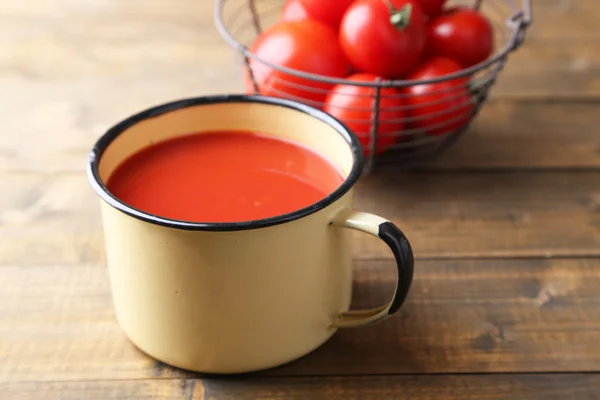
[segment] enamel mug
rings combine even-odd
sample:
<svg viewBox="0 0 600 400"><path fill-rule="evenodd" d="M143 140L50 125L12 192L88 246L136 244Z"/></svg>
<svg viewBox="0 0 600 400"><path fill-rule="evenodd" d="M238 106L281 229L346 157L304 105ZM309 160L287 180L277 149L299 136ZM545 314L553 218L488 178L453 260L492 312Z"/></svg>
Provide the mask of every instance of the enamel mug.
<svg viewBox="0 0 600 400"><path fill-rule="evenodd" d="M413 254L407 238L395 225L381 217L353 210L353 188L361 174L363 160L360 142L344 125L326 113L296 102L260 96L222 96L187 99L158 106L132 116L117 124L98 140L89 155L87 170L90 183L101 200L101 211L112 297L117 319L127 337L142 351L163 362L180 368L207 373L242 373L274 367L304 356L324 343L340 328L352 328L382 320L398 310L407 296L413 277ZM168 219L130 207L108 191L105 183L117 166L134 153L155 142L192 133L226 130L255 131L303 144L324 156L341 171L345 179L335 191L311 206L286 214L265 219L235 223L199 223ZM391 249L397 262L398 278L394 296L388 303L374 309L350 311L352 276L349 230L356 230L381 238Z"/></svg>

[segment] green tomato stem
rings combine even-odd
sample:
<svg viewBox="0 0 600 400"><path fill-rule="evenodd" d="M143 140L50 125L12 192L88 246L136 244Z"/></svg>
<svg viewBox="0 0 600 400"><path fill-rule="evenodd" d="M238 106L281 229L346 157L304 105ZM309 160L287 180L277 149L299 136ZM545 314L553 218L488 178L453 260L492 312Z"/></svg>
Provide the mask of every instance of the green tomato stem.
<svg viewBox="0 0 600 400"><path fill-rule="evenodd" d="M410 3L406 4L403 8L399 10L394 7L390 0L385 0L387 6L390 12L390 22L395 28L399 30L403 30L409 25L411 17L412 10L412 6Z"/></svg>

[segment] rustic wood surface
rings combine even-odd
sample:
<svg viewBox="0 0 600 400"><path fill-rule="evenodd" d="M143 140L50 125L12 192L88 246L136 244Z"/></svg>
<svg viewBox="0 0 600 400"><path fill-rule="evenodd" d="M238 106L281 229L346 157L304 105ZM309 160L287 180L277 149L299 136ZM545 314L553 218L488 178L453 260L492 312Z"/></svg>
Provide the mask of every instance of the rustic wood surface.
<svg viewBox="0 0 600 400"><path fill-rule="evenodd" d="M400 226L410 238L418 259L426 258L590 256L600 256L600 170L539 172L541 171L505 171L455 172L427 172L374 174L359 184L356 196L356 207L385 216ZM101 264L105 261L98 202L83 173L39 174L41 173L0 173L0 192L8 194L0 198L4 211L0 218L0 264L14 265ZM353 250L356 259L374 259L391 256L389 248L376 239L356 232Z"/></svg>
<svg viewBox="0 0 600 400"><path fill-rule="evenodd" d="M38 393L44 393L47 398L59 398L63 400L80 400L83 392L86 400L122 399L137 400L249 400L253 399L310 400L361 400L366 399L389 400L401 399L420 400L463 400L467 399L490 400L596 400L600 385L600 377L596 374L564 374L542 375L538 374L510 375L451 375L447 376L423 375L374 376L346 378L291 378L264 379L256 378L231 380L195 379L100 381L33 383L8 383L3 392L12 399L27 400L39 400Z"/></svg>
<svg viewBox="0 0 600 400"><path fill-rule="evenodd" d="M107 278L98 203L83 174L87 151L95 139L114 122L140 109L177 98L203 94L241 91L239 68L229 48L217 34L212 21L212 0L36 0L32 2L0 1L0 295L0 399L367 399L600 400L600 52L600 3L596 0L534 0L534 22L524 46L510 58L486 105L467 134L437 160L413 172L379 172L363 180L357 188L357 208L384 215L402 227L414 244L417 266L413 288L404 310L388 321L361 329L341 331L319 350L289 365L247 376L226 378L205 377L169 367L144 355L127 340L115 321ZM394 276L390 252L375 240L355 235L355 306L378 305L390 295Z"/></svg>
<svg viewBox="0 0 600 400"><path fill-rule="evenodd" d="M419 262L409 300L401 313L384 323L355 330L342 330L326 344L312 354L292 364L256 374L286 376L437 373L550 372L594 371L600 362L600 353L594 351L600 332L600 259L463 260L439 260ZM0 368L0 380L24 382L43 381L109 380L190 377L194 375L167 366L142 355L128 342L115 322L105 268L82 265L62 266L30 266L2 266L0 305L0 351L4 361ZM360 308L382 304L391 294L395 270L392 260L356 262L355 306Z"/></svg>

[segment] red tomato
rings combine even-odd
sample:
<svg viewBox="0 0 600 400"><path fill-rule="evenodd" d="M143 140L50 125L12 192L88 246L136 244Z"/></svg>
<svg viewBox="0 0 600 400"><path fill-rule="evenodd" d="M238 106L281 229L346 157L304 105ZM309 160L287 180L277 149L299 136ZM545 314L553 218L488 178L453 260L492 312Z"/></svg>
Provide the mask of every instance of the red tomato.
<svg viewBox="0 0 600 400"><path fill-rule="evenodd" d="M491 55L494 45L494 31L488 19L477 11L466 8L453 8L430 21L427 32L428 51L430 55L447 57L455 60L464 67L469 67L485 60Z"/></svg>
<svg viewBox="0 0 600 400"><path fill-rule="evenodd" d="M337 85L332 90L325 102L324 110L340 120L357 135L363 147L365 156L370 156L370 151L372 122L376 89L375 88L350 85ZM380 111L378 128L376 133L377 137L376 153L381 153L393 144L397 142L404 126L403 120L404 116L404 104L400 92L392 88L381 89L379 107ZM352 81L363 82L374 82L378 79L376 75L365 73L358 73L347 78Z"/></svg>
<svg viewBox="0 0 600 400"><path fill-rule="evenodd" d="M390 78L397 78L401 77L415 68L424 53L426 36L425 17L417 0L358 0L349 7L341 22L340 31L340 42L349 61L359 70Z"/></svg>
<svg viewBox="0 0 600 400"><path fill-rule="evenodd" d="M424 13L429 16L434 16L440 14L442 11L443 6L446 1L447 0L419 0L419 2Z"/></svg>
<svg viewBox="0 0 600 400"><path fill-rule="evenodd" d="M283 7L282 18L283 21L295 21L309 19L314 19L322 22L337 30L344 14L346 10L354 0L288 0Z"/></svg>
<svg viewBox="0 0 600 400"><path fill-rule="evenodd" d="M405 89L405 93L409 95L405 99L408 106L407 113L411 118L411 125L416 128L421 128L427 135L442 135L460 128L469 121L473 108L473 104L467 86L468 78L456 78L449 81L411 86ZM440 57L434 57L422 64L408 79L411 80L437 78L463 70L461 66L453 60Z"/></svg>
<svg viewBox="0 0 600 400"><path fill-rule="evenodd" d="M351 67L345 57L338 43L336 34L334 30L321 22L310 20L305 21L285 22L274 25L259 36L250 47L250 51L260 58L276 65L320 75L341 78L346 76ZM250 65L261 95L287 98L305 102L316 107L321 107L332 85L298 77L272 68L257 60L250 59ZM246 91L254 94L254 87L247 70L245 76Z"/></svg>

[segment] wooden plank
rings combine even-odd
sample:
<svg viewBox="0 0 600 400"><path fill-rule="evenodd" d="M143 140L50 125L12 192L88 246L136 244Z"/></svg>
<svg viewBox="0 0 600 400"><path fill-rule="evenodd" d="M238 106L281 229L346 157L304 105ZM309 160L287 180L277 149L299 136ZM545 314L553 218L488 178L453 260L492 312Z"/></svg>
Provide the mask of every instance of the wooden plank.
<svg viewBox="0 0 600 400"><path fill-rule="evenodd" d="M600 36L600 32L594 28L600 20L600 8L597 0L531 0L533 7L533 23L528 37L539 38L546 38L561 41L568 39L578 39L584 37L596 37Z"/></svg>
<svg viewBox="0 0 600 400"><path fill-rule="evenodd" d="M209 34L206 39L199 39L194 31L177 32L176 36L184 37L175 44L151 32L152 27L138 28L148 33L147 41L152 44L152 49L139 48L136 36L120 39L117 47L104 39L91 39L86 53L79 50L64 33L39 32L40 37L26 43L0 42L6 50L4 58L0 53L0 82L19 102L7 104L13 109L17 106L29 106L20 112L41 113L52 106L46 102L54 101L53 109L73 113L85 122L93 116L96 123L108 112L103 107L114 109L105 124L111 124L118 118L146 106L176 98L207 93L242 92L241 69L232 51ZM584 39L557 44L554 39L541 39L528 42L511 55L492 92L492 99L513 98L539 100L551 98L570 99L598 99L600 91L600 57L595 50L596 39ZM69 59L69 65L49 64L54 57ZM37 91L36 99L25 97L24 88ZM42 46L46 55L45 59L38 53ZM25 52L17 44L30 50ZM161 54L170 54L166 60ZM94 98L85 95L94 92ZM7 29L6 35L15 34ZM79 109L84 107L86 114Z"/></svg>
<svg viewBox="0 0 600 400"><path fill-rule="evenodd" d="M89 0L85 2L66 2L59 0L38 0L35 7L27 7L26 3L12 2L3 2L0 6L0 22L10 22L37 21L42 18L46 21L63 21L67 19L76 24L100 21L109 18L103 22L133 23L137 20L151 22L162 21L175 21L181 25L193 28L213 27L213 8L191 0L176 0L172 1L158 0L146 1L143 8L137 0L127 0L123 1L113 0L102 1L98 0ZM541 37L561 40L567 38L598 37L599 33L594 28L600 20L600 8L595 0L532 0L534 20L530 33L532 37ZM485 0L483 10L490 17L502 17L512 15L509 3L521 5L526 0ZM262 9L267 10L278 4L282 4L284 0L261 0L257 2ZM473 0L452 0L453 4L473 4ZM240 0L227 0L234 5L243 4Z"/></svg>
<svg viewBox="0 0 600 400"><path fill-rule="evenodd" d="M262 398L275 399L306 400L332 399L347 400L394 400L399 399L422 400L463 400L467 399L490 400L596 400L600 394L600 376L595 374L570 374L568 375L495 375L411 376L353 377L284 379L205 380L206 400L238 400Z"/></svg>
<svg viewBox="0 0 600 400"><path fill-rule="evenodd" d="M203 79L203 84L211 90L241 90L240 72L234 62L233 51L219 35L212 20L212 10L205 8L197 11L198 3L180 7L172 6L160 15L144 15L140 6L134 14L123 4L106 4L96 8L91 0L87 6L76 6L70 10L61 4L61 13L44 19L44 24L39 24L39 17L0 16L0 45L3 49L0 58L1 72L9 88L16 84L31 83L43 88L45 83L60 81L72 85L85 77L95 92L113 93L112 99L127 100L114 95L114 90L128 90L115 82L112 91L102 90L107 81L124 77L133 88L141 79L146 85L156 86L161 74L173 72L168 83L176 85L183 77L188 80L186 89L190 89L191 79ZM525 43L511 59L505 76L527 74L532 82L521 78L526 87L504 83L508 88L527 95L529 86L547 93L554 87L569 95L569 81L579 82L583 77L597 79L598 57L594 44L598 36L592 27L600 23L600 7L592 0L581 0L565 13L565 7L546 7L541 10ZM536 71L543 71L555 75L562 71L565 83L561 84L547 78L546 83L554 86L544 89L544 79ZM533 34L545 22L557 35L540 37ZM570 22L583 37L571 38L564 29ZM597 94L598 86L595 80L590 88ZM505 39L500 39L499 48L505 44ZM590 26L581 19L591 19ZM69 62L52 62L58 58ZM165 81L162 86L169 89Z"/></svg>
<svg viewBox="0 0 600 400"><path fill-rule="evenodd" d="M162 85L167 91L161 101L165 100L170 91L184 91L189 94L199 91L194 85L199 81L210 91L240 90L240 73L232 62L231 51L214 27L212 9L191 1L167 2L150 2L139 8L139 2L98 2L49 4L58 0L46 1L47 7L55 10L39 14L44 7L10 10L16 3L0 5L0 61L2 81L8 89L30 83L43 90L51 83L60 81L60 86L51 86L52 91L38 93L38 99L44 96L61 96L59 89L65 84L76 88L79 80L86 77L89 90L84 94L104 92L110 99L127 100L114 92L119 89L130 96L139 91L151 92L153 87L170 72L170 80ZM597 35L592 28L600 22L600 8L594 0L567 1L563 0L534 1L536 19L525 46L518 52L511 64L525 63L528 69L555 70L560 65L568 65L571 69L563 72L566 82L557 88L568 91L567 81L581 79L577 77L598 69L598 55L593 50ZM529 75L538 90L543 90L543 80L532 71ZM505 84L522 93L528 93L527 87ZM547 79L546 84L561 85L552 79ZM152 102L151 93L145 93L147 102ZM108 92L105 87L108 80L113 86ZM39 23L40 15L44 15L44 24ZM19 96L22 91L15 90L14 95ZM176 90L169 85L183 86ZM591 86L598 90L595 80ZM547 32L536 36L537 31ZM56 59L65 60L57 64Z"/></svg>
<svg viewBox="0 0 600 400"><path fill-rule="evenodd" d="M334 374L387 374L392 373L487 372L596 371L600 366L600 355L592 350L600 328L600 298L593 284L599 277L600 259L588 260L560 260L422 261L417 263L414 282L409 301L398 315L383 323L356 330L342 330L326 345L304 359L268 373L275 375ZM382 304L390 296L395 276L391 262L358 262L353 307L360 308Z"/></svg>
<svg viewBox="0 0 600 400"><path fill-rule="evenodd" d="M436 160L420 167L430 169L460 169L521 168L587 168L600 166L600 116L597 112L597 104L569 104L565 103L555 104L527 104L516 102L509 103L491 103L485 106L467 133Z"/></svg>
<svg viewBox="0 0 600 400"><path fill-rule="evenodd" d="M81 170L85 155L94 140L111 125L122 118L145 107L177 98L213 93L238 92L242 90L240 72L231 51L217 33L212 22L212 10L195 2L180 0L176 3L154 1L140 8L138 2L63 2L44 0L39 7L24 7L14 2L4 2L0 8L0 85L12 97L0 110L0 130L11 133L0 137L0 170L72 171ZM595 50L595 38L570 39L564 28L572 25L582 32L594 32L585 21L600 21L595 0L566 1L562 0L536 1L536 27L547 22L556 30L560 25L560 38L536 35L512 56L494 88L491 99L549 100L598 99L600 95L600 56ZM596 164L577 153L566 161L569 166ZM573 118L552 121L566 131L571 129ZM591 124L584 127L585 134L597 134L597 124ZM486 123L495 124L494 108L490 106ZM573 147L590 148L575 137ZM571 157L567 147L560 157ZM544 116L543 112L533 110L533 115ZM564 110L572 110L572 105L566 105ZM527 155L521 155L520 160L528 160ZM592 105L580 105L585 110ZM503 152L497 158L504 159Z"/></svg>
<svg viewBox="0 0 600 400"><path fill-rule="evenodd" d="M492 102L485 106L469 131L439 159L420 166L424 168L447 169L466 168L474 170L502 167L521 168L600 168L600 116L595 103L570 103L548 104L504 102ZM101 132L101 125L93 128L89 125L77 128L68 107L62 110L50 107L46 112L54 114L30 120L22 119L23 125L18 125L18 120L25 116L23 111L13 120L19 134L0 135L0 171L82 172L85 164L85 155ZM35 129L31 126L45 119L52 121L57 130L50 136L46 130ZM93 113L109 115L116 113L106 108Z"/></svg>
<svg viewBox="0 0 600 400"><path fill-rule="evenodd" d="M16 75L73 79L85 75L101 72L105 75L112 75L124 72L132 66L142 66L148 71L187 63L189 67L196 66L200 72L204 63L211 63L220 60L227 64L231 63L226 54L230 50L214 27L212 8L190 0L179 0L171 2L159 1L146 2L143 7L139 7L139 2L131 0L122 2L91 0L84 3L68 3L58 0L45 0L37 7L24 7L16 3L3 3L0 8L0 43L5 51L0 55L0 65L4 64ZM591 44L598 34L594 28L600 21L600 8L595 0L533 0L535 20L526 39L532 40L532 48L538 47L540 41L553 46L559 53L584 39ZM512 14L507 4L521 0L491 0L482 2L484 10L489 10L494 23L502 26L506 17ZM55 60L57 56L66 57L70 62L45 64L41 62ZM499 34L499 46L505 39ZM44 52L31 52L36 49L44 49ZM586 54L593 57L593 50ZM45 24L38 23L42 17ZM473 0L462 0L469 4ZM264 9L273 8L265 5Z"/></svg>
<svg viewBox="0 0 600 400"><path fill-rule="evenodd" d="M600 371L600 353L597 339L600 334L600 259L579 259L541 260L418 261L413 287L407 303L399 314L384 322L360 329L341 330L324 346L297 362L255 375L299 376L381 374ZM0 382L103 380L190 377L195 375L171 368L142 354L125 337L114 319L106 270L97 266L0 266L0 360ZM393 288L394 264L388 261L356 263L354 307L359 308L381 304L388 299Z"/></svg>
<svg viewBox="0 0 600 400"><path fill-rule="evenodd" d="M20 174L2 175L0 179L0 218L0 264L48 264L104 263L104 258L102 228L99 213L99 204L97 198L87 183L84 173L74 175L65 175L61 176Z"/></svg>
<svg viewBox="0 0 600 400"><path fill-rule="evenodd" d="M405 174L387 172L370 175L357 186L356 208L387 217L407 232L418 258L441 257L447 258L478 257L515 257L597 255L600 241L598 202L597 194L600 187L600 177L595 172L565 173L522 173L500 172L478 173L421 173ZM362 258L389 256L378 241L363 239L355 245L355 256Z"/></svg>
<svg viewBox="0 0 600 400"><path fill-rule="evenodd" d="M600 255L600 172L567 172L545 173L530 172L444 173L405 173L387 172L374 174L362 180L357 187L355 204L358 209L381 215L393 221L405 231L412 243L417 258L577 256ZM0 182L0 265L103 264L105 260L98 199L87 183L84 175L3 174ZM352 252L357 259L391 258L390 250L381 242L356 231Z"/></svg>
<svg viewBox="0 0 600 400"><path fill-rule="evenodd" d="M201 400L205 399L201 380L133 380L131 381L94 381L80 382L10 383L3 385L3 391L0 395L0 399L38 400L43 392L43 398L49 400L79 400L83 399L90 400L122 399L133 400Z"/></svg>
<svg viewBox="0 0 600 400"><path fill-rule="evenodd" d="M115 320L111 302L108 280L105 268L84 266L58 267L0 267L0 360L0 382L13 381L56 381L92 379L124 379L149 378L159 374L160 369L155 361L143 355L127 341Z"/></svg>
<svg viewBox="0 0 600 400"><path fill-rule="evenodd" d="M499 75L496 83L491 90L490 100L499 100L543 101L551 99L555 101L560 100L585 100L598 99L600 95L600 56L596 50L597 39L583 39L571 41L567 41L557 44L558 39L534 39L528 41L514 53L510 54L504 69Z"/></svg>
<svg viewBox="0 0 600 400"><path fill-rule="evenodd" d="M81 170L85 155L92 144L108 127L128 115L152 105L179 98L212 93L240 92L241 88L239 68L234 64L231 52L215 36L215 32L198 35L192 30L178 27L167 27L178 40L174 43L165 39L164 33L153 24L137 25L113 33L116 38L110 36L108 28L86 42L86 52L81 51L81 46L72 43L74 35L56 27L50 32L42 29L45 25L37 24L37 28L23 31L30 35L21 41L14 41L15 29L0 24L0 33L6 30L0 37L0 47L7 49L0 54L0 84L11 96L11 100L0 111L0 128L11 133L0 137L0 170L72 171ZM598 99L600 95L600 58L591 39L557 46L554 39L527 44L511 57L492 92L492 101L515 99L533 101L543 100ZM546 118L561 131L559 139L543 139L552 149L563 144L568 134L573 140L559 153L567 166L596 165L597 157L581 157L580 151L570 152L571 148L590 149L595 156L596 146L588 147L589 140L572 134L573 123L582 124L581 135L598 137L598 123L593 119L586 124L564 115L568 112L587 113L596 104L568 104L554 105L554 110L564 106L560 119L545 110L546 104L521 105L525 116L531 115L531 120L538 121ZM503 116L502 105L487 104L477 122L493 125L499 123L496 112ZM533 162L528 164L527 147L521 146L516 149L515 157L527 165L539 166ZM513 156L509 150L508 155L500 151L495 157L510 163ZM495 147L486 143L481 151L486 155L495 151ZM514 128L527 123L526 119L512 121ZM148 48L139 46L142 35L146 43L152 43ZM52 62L56 58L68 60L65 64ZM553 160L554 151L547 159ZM33 99L28 93L37 93ZM553 166L547 162L540 166Z"/></svg>
<svg viewBox="0 0 600 400"><path fill-rule="evenodd" d="M485 400L592 400L600 396L600 374L550 374L504 375L491 375L387 376L312 378L262 378L208 379L111 381L10 383L4 386L0 398L26 400L38 400L41 392L45 399L78 400L84 396L86 400L123 399L190 400L195 399L214 400L277 399L300 400L370 400L392 400L403 398L414 400L461 400L473 398Z"/></svg>

